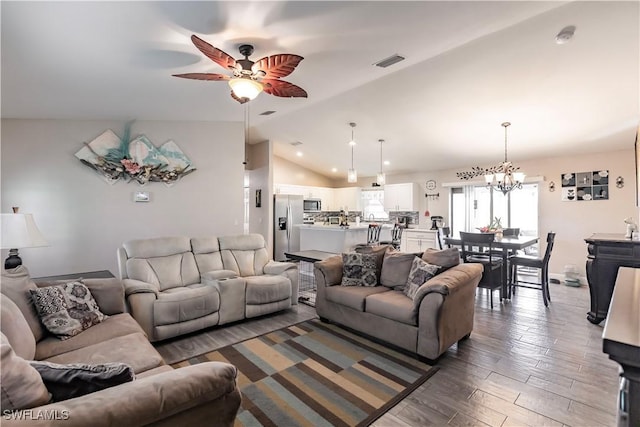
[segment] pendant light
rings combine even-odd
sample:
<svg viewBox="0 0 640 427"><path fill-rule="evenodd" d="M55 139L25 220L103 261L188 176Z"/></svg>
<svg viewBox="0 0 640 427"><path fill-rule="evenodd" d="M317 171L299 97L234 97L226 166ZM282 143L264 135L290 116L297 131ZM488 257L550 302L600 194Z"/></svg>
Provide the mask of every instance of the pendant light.
<svg viewBox="0 0 640 427"><path fill-rule="evenodd" d="M382 155L382 148L384 141L383 139L379 139L380 147L380 167L378 175L377 173L377 177L376 181L379 186L381 186L385 184L386 180L386 178L382 168L383 164Z"/></svg>
<svg viewBox="0 0 640 427"><path fill-rule="evenodd" d="M485 180L488 187L493 187L495 190L500 191L505 195L514 189L520 189L526 175L522 172L518 172L519 167L514 167L507 157L507 128L512 124L509 122L505 122L501 124L505 130L504 153L504 162L492 169L490 173L485 174Z"/></svg>
<svg viewBox="0 0 640 427"><path fill-rule="evenodd" d="M351 139L349 143L351 147L351 167L348 171L347 178L348 183L357 183L357 172L354 167L354 147L356 143L354 137L354 129L357 124L352 122L348 124L352 127L351 134Z"/></svg>

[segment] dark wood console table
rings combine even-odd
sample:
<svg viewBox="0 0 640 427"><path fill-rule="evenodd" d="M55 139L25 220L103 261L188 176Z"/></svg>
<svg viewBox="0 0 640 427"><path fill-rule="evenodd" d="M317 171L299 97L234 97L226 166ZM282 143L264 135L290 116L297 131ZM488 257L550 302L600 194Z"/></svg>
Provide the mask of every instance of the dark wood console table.
<svg viewBox="0 0 640 427"><path fill-rule="evenodd" d="M640 426L640 269L621 268L619 272L603 334L603 352L608 354L609 358L619 363L622 369L619 395L618 400L618 426Z"/></svg>
<svg viewBox="0 0 640 427"><path fill-rule="evenodd" d="M590 294L590 310L587 315L587 319L594 324L598 324L606 318L609 308L619 267L629 267L640 268L640 241L635 241L625 238L623 234L594 234L586 239L588 254L586 265L586 271Z"/></svg>

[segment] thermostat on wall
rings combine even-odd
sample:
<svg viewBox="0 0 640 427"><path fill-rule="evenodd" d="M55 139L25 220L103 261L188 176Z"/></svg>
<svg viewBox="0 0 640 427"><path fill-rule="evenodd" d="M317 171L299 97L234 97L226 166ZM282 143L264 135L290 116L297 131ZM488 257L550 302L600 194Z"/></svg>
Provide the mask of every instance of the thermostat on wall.
<svg viewBox="0 0 640 427"><path fill-rule="evenodd" d="M150 194L149 192L141 191L137 191L135 192L134 193L133 200L136 202L149 202L150 200Z"/></svg>

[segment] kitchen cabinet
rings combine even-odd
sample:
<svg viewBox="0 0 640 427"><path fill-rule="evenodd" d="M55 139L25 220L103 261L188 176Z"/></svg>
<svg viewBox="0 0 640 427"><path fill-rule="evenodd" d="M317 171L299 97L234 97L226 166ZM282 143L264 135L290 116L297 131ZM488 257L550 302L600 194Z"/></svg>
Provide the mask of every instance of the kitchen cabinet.
<svg viewBox="0 0 640 427"><path fill-rule="evenodd" d="M399 184L386 184L384 187L384 206L386 211L412 211L417 210L420 198L420 193L418 185L415 183L401 183Z"/></svg>
<svg viewBox="0 0 640 427"><path fill-rule="evenodd" d="M358 187L347 187L345 188L340 188L334 189L334 207L330 210L338 210L343 209L347 211L361 211L361 189Z"/></svg>
<svg viewBox="0 0 640 427"><path fill-rule="evenodd" d="M437 230L417 229L405 229L402 234L400 251L411 253L416 252L423 252L429 248L437 248Z"/></svg>
<svg viewBox="0 0 640 427"><path fill-rule="evenodd" d="M320 199L322 203L321 211L338 211L342 209L350 211L362 210L361 203L361 189L357 187L335 188L308 186L293 185L287 184L274 184L274 190L275 194L284 194L301 195L306 199Z"/></svg>

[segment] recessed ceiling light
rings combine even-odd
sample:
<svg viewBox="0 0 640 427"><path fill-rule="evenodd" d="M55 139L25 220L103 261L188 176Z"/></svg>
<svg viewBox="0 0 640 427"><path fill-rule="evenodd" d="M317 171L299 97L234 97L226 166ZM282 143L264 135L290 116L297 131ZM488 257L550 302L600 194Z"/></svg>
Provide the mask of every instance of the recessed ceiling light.
<svg viewBox="0 0 640 427"><path fill-rule="evenodd" d="M335 167L330 170L334 173L338 172L337 171L337 167L336 169Z"/></svg>
<svg viewBox="0 0 640 427"><path fill-rule="evenodd" d="M385 166L386 164L387 166L390 165L390 161L389 160L386 160L383 162Z"/></svg>
<svg viewBox="0 0 640 427"><path fill-rule="evenodd" d="M575 26L571 25L572 26L567 26L562 29L555 37L555 40L557 44L565 44L569 42L572 38L574 35L576 28Z"/></svg>
<svg viewBox="0 0 640 427"><path fill-rule="evenodd" d="M301 157L303 156L303 153L299 151L297 153L296 151L296 156Z"/></svg>

